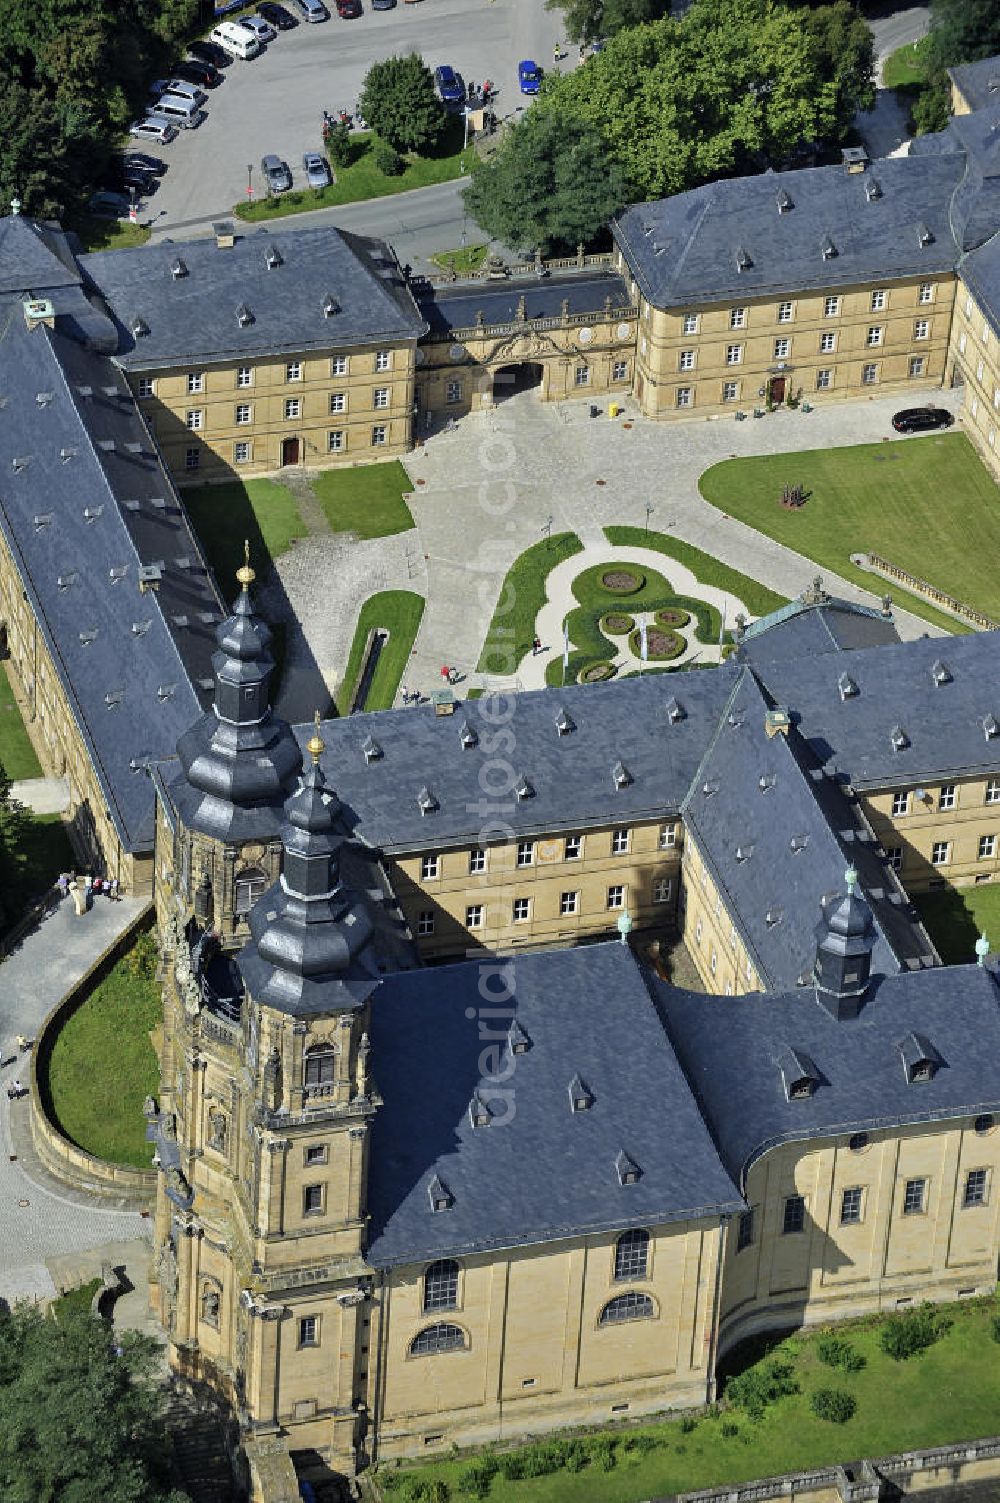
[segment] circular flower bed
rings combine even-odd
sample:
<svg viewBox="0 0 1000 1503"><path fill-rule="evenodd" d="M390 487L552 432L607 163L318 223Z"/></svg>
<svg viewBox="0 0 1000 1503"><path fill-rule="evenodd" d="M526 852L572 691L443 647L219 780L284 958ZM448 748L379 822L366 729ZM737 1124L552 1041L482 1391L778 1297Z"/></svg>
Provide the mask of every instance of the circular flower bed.
<svg viewBox="0 0 1000 1503"><path fill-rule="evenodd" d="M657 626L647 627L647 660L660 662L672 660L680 655L685 647L685 638L677 632ZM641 632L637 630L629 637L629 645L635 657L641 658Z"/></svg>
<svg viewBox="0 0 1000 1503"><path fill-rule="evenodd" d="M634 618L627 614L611 612L602 617L600 623L601 632L611 635L626 635L636 628Z"/></svg>
<svg viewBox="0 0 1000 1503"><path fill-rule="evenodd" d="M578 682L583 683L591 683L604 681L613 677L616 671L615 665L610 662L597 662L587 665L581 669L578 675Z"/></svg>
<svg viewBox="0 0 1000 1503"><path fill-rule="evenodd" d="M619 567L606 569L600 576L600 585L609 592L621 594L633 594L639 590L645 582L645 576L639 571Z"/></svg>
<svg viewBox="0 0 1000 1503"><path fill-rule="evenodd" d="M688 625L691 619L690 613L680 607L670 607L656 612L654 617L656 624L671 628L682 628Z"/></svg>

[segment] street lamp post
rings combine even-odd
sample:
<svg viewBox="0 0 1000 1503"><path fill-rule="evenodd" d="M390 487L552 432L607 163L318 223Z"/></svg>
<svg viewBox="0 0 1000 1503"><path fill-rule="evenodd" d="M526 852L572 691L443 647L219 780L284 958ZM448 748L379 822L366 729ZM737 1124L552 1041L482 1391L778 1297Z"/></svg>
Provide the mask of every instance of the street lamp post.
<svg viewBox="0 0 1000 1503"><path fill-rule="evenodd" d="M547 540L551 540L551 532L554 518L550 514L546 521L542 526L540 530Z"/></svg>
<svg viewBox="0 0 1000 1503"><path fill-rule="evenodd" d="M252 164L248 164L247 169L248 178L247 181L247 196L248 202L252 203L253 199L252 174Z"/></svg>
<svg viewBox="0 0 1000 1503"><path fill-rule="evenodd" d="M651 503L647 502L645 505L645 532L648 536L649 528L649 522L651 514L655 511L655 506Z"/></svg>

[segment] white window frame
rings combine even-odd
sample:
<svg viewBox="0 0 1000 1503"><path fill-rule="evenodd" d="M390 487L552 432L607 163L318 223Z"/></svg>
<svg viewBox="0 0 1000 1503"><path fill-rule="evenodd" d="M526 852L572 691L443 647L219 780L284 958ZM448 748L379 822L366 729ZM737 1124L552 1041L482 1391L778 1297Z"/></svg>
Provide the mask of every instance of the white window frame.
<svg viewBox="0 0 1000 1503"><path fill-rule="evenodd" d="M612 380L616 382L627 381L629 377L629 364L627 360L615 360L612 366Z"/></svg>
<svg viewBox="0 0 1000 1503"><path fill-rule="evenodd" d="M286 383L302 381L303 377L303 366L302 361L287 361L285 368L285 377Z"/></svg>
<svg viewBox="0 0 1000 1503"><path fill-rule="evenodd" d="M722 398L723 402L739 401L740 391L740 382L733 380L727 380L722 383Z"/></svg>
<svg viewBox="0 0 1000 1503"><path fill-rule="evenodd" d="M921 284L918 288L918 304L923 305L934 303L934 286L931 282L926 284Z"/></svg>
<svg viewBox="0 0 1000 1503"><path fill-rule="evenodd" d="M245 389L253 386L254 382L253 379L254 375L253 368L249 366L241 366L236 368L236 375L235 384L238 389Z"/></svg>
<svg viewBox="0 0 1000 1503"><path fill-rule="evenodd" d="M784 301L778 304L777 311L777 322L782 323L787 323L793 321L793 303L790 301Z"/></svg>
<svg viewBox="0 0 1000 1503"><path fill-rule="evenodd" d="M686 409L693 406L693 387L678 387L676 394L676 407L679 409Z"/></svg>
<svg viewBox="0 0 1000 1503"><path fill-rule="evenodd" d="M349 357L342 355L336 355L331 357L330 362L330 377L345 376L349 374Z"/></svg>
<svg viewBox="0 0 1000 1503"><path fill-rule="evenodd" d="M862 376L861 385L868 386L878 384L878 362L870 362L863 365L862 370Z"/></svg>
<svg viewBox="0 0 1000 1503"><path fill-rule="evenodd" d="M234 421L236 425L247 425L252 424L252 403L237 403L234 409Z"/></svg>
<svg viewBox="0 0 1000 1503"><path fill-rule="evenodd" d="M678 362L678 369L682 371L690 371L695 369L696 359L696 351L689 349L679 351Z"/></svg>
<svg viewBox="0 0 1000 1503"><path fill-rule="evenodd" d="M868 326L866 338L866 346L869 348L879 348L883 346L884 342L884 326L878 325L876 326Z"/></svg>
<svg viewBox="0 0 1000 1503"><path fill-rule="evenodd" d="M894 818L902 817L909 814L911 794L908 790L903 792L895 792L892 796L891 813Z"/></svg>
<svg viewBox="0 0 1000 1503"><path fill-rule="evenodd" d="M531 912L531 899L527 897L515 897L512 903L512 924L530 922Z"/></svg>
<svg viewBox="0 0 1000 1503"><path fill-rule="evenodd" d="M993 859L996 854L996 846L997 838L996 834L991 833L979 836L978 849L978 859L982 860Z"/></svg>
<svg viewBox="0 0 1000 1503"><path fill-rule="evenodd" d="M607 890L606 905L608 911L615 911L626 908L626 894L627 890L625 884L610 884Z"/></svg>
<svg viewBox="0 0 1000 1503"><path fill-rule="evenodd" d="M921 356L914 356L909 358L908 371L909 379L914 379L923 377L925 373L926 363L925 357Z"/></svg>
<svg viewBox="0 0 1000 1503"><path fill-rule="evenodd" d="M463 399L463 384L461 380L451 380L447 382L446 391L446 404L451 405L460 403Z"/></svg>
<svg viewBox="0 0 1000 1503"><path fill-rule="evenodd" d="M832 353L836 351L836 342L837 336L836 331L825 331L820 334L819 353Z"/></svg>
<svg viewBox="0 0 1000 1503"><path fill-rule="evenodd" d="M744 346L741 344L732 344L726 346L726 365L730 367L741 365L743 361L743 356Z"/></svg>
<svg viewBox="0 0 1000 1503"><path fill-rule="evenodd" d="M373 425L371 432L371 446L376 447L384 446L388 440L388 426L384 424Z"/></svg>
<svg viewBox="0 0 1000 1503"><path fill-rule="evenodd" d="M575 916L579 913L579 906L580 892L575 890L561 892L559 912L560 917Z"/></svg>
<svg viewBox="0 0 1000 1503"><path fill-rule="evenodd" d="M302 399L298 397L284 399L283 407L284 421L296 421L301 419L302 411Z"/></svg>
<svg viewBox="0 0 1000 1503"><path fill-rule="evenodd" d="M420 877L422 881L433 880L439 878L441 874L441 857L437 854L426 854L421 857Z"/></svg>
<svg viewBox="0 0 1000 1503"><path fill-rule="evenodd" d="M611 838L611 854L616 856L628 854L630 848L631 832L629 828L619 828L612 831Z"/></svg>
<svg viewBox="0 0 1000 1503"><path fill-rule="evenodd" d="M435 930L435 914L431 911L420 911L417 916L417 923L416 928L418 937L427 937L434 934Z"/></svg>
<svg viewBox="0 0 1000 1503"><path fill-rule="evenodd" d="M471 930L484 927L485 923L485 906L482 904L473 904L466 907L466 927Z"/></svg>
<svg viewBox="0 0 1000 1503"><path fill-rule="evenodd" d="M341 414L347 411L347 394L344 392L329 393L328 402L328 414Z"/></svg>
<svg viewBox="0 0 1000 1503"><path fill-rule="evenodd" d="M375 355L374 370L378 373L390 370L392 367L392 350L378 350Z"/></svg>
<svg viewBox="0 0 1000 1503"><path fill-rule="evenodd" d="M833 371L829 368L823 368L816 371L816 390L826 390L831 388L833 384Z"/></svg>
<svg viewBox="0 0 1000 1503"><path fill-rule="evenodd" d="M914 340L925 340L929 338L930 324L929 320L925 319L917 319L914 324Z"/></svg>
<svg viewBox="0 0 1000 1503"><path fill-rule="evenodd" d="M984 803L986 806L1000 804L1000 777L988 779L984 791Z"/></svg>
<svg viewBox="0 0 1000 1503"><path fill-rule="evenodd" d="M342 452L345 447L345 434L344 430L328 430L328 452L333 453Z"/></svg>
<svg viewBox="0 0 1000 1503"><path fill-rule="evenodd" d="M376 387L373 392L373 408L377 410L387 410L390 405L391 388L387 387Z"/></svg>
<svg viewBox="0 0 1000 1503"><path fill-rule="evenodd" d="M938 798L938 808L942 811L952 810L958 807L958 788L956 784L941 785Z"/></svg>
<svg viewBox="0 0 1000 1503"><path fill-rule="evenodd" d="M747 327L747 308L744 306L738 306L730 309L729 329L742 329Z"/></svg>
<svg viewBox="0 0 1000 1503"><path fill-rule="evenodd" d="M824 304L824 317L834 317L839 316L840 310L841 300L839 296L826 296Z"/></svg>
<svg viewBox="0 0 1000 1503"><path fill-rule="evenodd" d="M139 399L147 399L155 396L155 379L151 377L138 377L138 395Z"/></svg>
<svg viewBox="0 0 1000 1503"><path fill-rule="evenodd" d="M870 305L870 311L885 311L888 306L888 292L884 289L876 289L871 292Z"/></svg>
<svg viewBox="0 0 1000 1503"><path fill-rule="evenodd" d="M791 351L791 339L784 337L774 339L773 358L775 361L789 359Z"/></svg>
<svg viewBox="0 0 1000 1503"><path fill-rule="evenodd" d="M932 843L931 852L931 864L936 867L947 866L950 862L951 841L936 841Z"/></svg>
<svg viewBox="0 0 1000 1503"><path fill-rule="evenodd" d="M189 372L187 375L187 392L189 395L194 394L202 394L205 390L205 376L204 372Z"/></svg>
<svg viewBox="0 0 1000 1503"><path fill-rule="evenodd" d="M653 885L652 902L657 905L667 903L672 899L673 878L660 877L654 879Z"/></svg>
<svg viewBox="0 0 1000 1503"><path fill-rule="evenodd" d="M252 443L248 440L234 441L233 450L233 458L235 464L242 464L252 462Z"/></svg>
<svg viewBox="0 0 1000 1503"><path fill-rule="evenodd" d="M186 412L185 420L187 429L194 432L203 431L204 425L204 409L193 409Z"/></svg>
<svg viewBox="0 0 1000 1503"><path fill-rule="evenodd" d="M699 330L699 314L684 314L682 331L685 335L698 334Z"/></svg>

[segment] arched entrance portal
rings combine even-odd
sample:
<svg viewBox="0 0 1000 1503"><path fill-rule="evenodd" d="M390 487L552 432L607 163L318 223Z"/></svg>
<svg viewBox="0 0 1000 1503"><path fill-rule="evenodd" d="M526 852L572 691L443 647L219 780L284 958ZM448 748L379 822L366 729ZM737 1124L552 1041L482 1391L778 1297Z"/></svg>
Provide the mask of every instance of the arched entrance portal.
<svg viewBox="0 0 1000 1503"><path fill-rule="evenodd" d="M538 362L519 362L500 366L493 373L493 402L497 404L521 392L541 387L544 379L544 366Z"/></svg>

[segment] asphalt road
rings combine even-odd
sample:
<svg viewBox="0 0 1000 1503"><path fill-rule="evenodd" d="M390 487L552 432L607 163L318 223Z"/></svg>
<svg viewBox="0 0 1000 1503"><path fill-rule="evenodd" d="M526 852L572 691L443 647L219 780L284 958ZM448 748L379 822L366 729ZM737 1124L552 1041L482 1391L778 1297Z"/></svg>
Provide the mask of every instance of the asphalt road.
<svg viewBox="0 0 1000 1503"><path fill-rule="evenodd" d="M364 0L365 12L359 20L341 21L334 11L330 21L281 34L256 61L231 63L224 82L209 94L206 122L195 131L183 131L162 153L170 168L141 216L153 223L154 233L188 237L209 232L211 222L226 214L246 193L248 164L256 192L262 191L260 158L273 151L288 161L296 186L303 186L302 152L321 148L322 110L354 109L369 65L396 53L418 51L431 68L447 61L476 84L489 77L500 90L496 107L502 116L521 107L516 74L517 60L531 56L543 66L551 64L553 44L559 37L559 17L545 10L541 0L422 0L384 12L372 11ZM416 215L429 237L440 225L441 239L421 241L432 250L451 249L461 228L457 184L427 190L428 208L391 208L393 201L325 212L325 220L382 234L386 226ZM415 259L409 245L400 245L401 257ZM442 205L451 202L452 213L442 216ZM308 216L297 217L289 223L309 223Z"/></svg>
<svg viewBox="0 0 1000 1503"><path fill-rule="evenodd" d="M898 48L921 38L929 29L930 13L927 5L919 5L896 9L886 9L880 12L868 11L868 18L874 36L876 56L879 61Z"/></svg>

